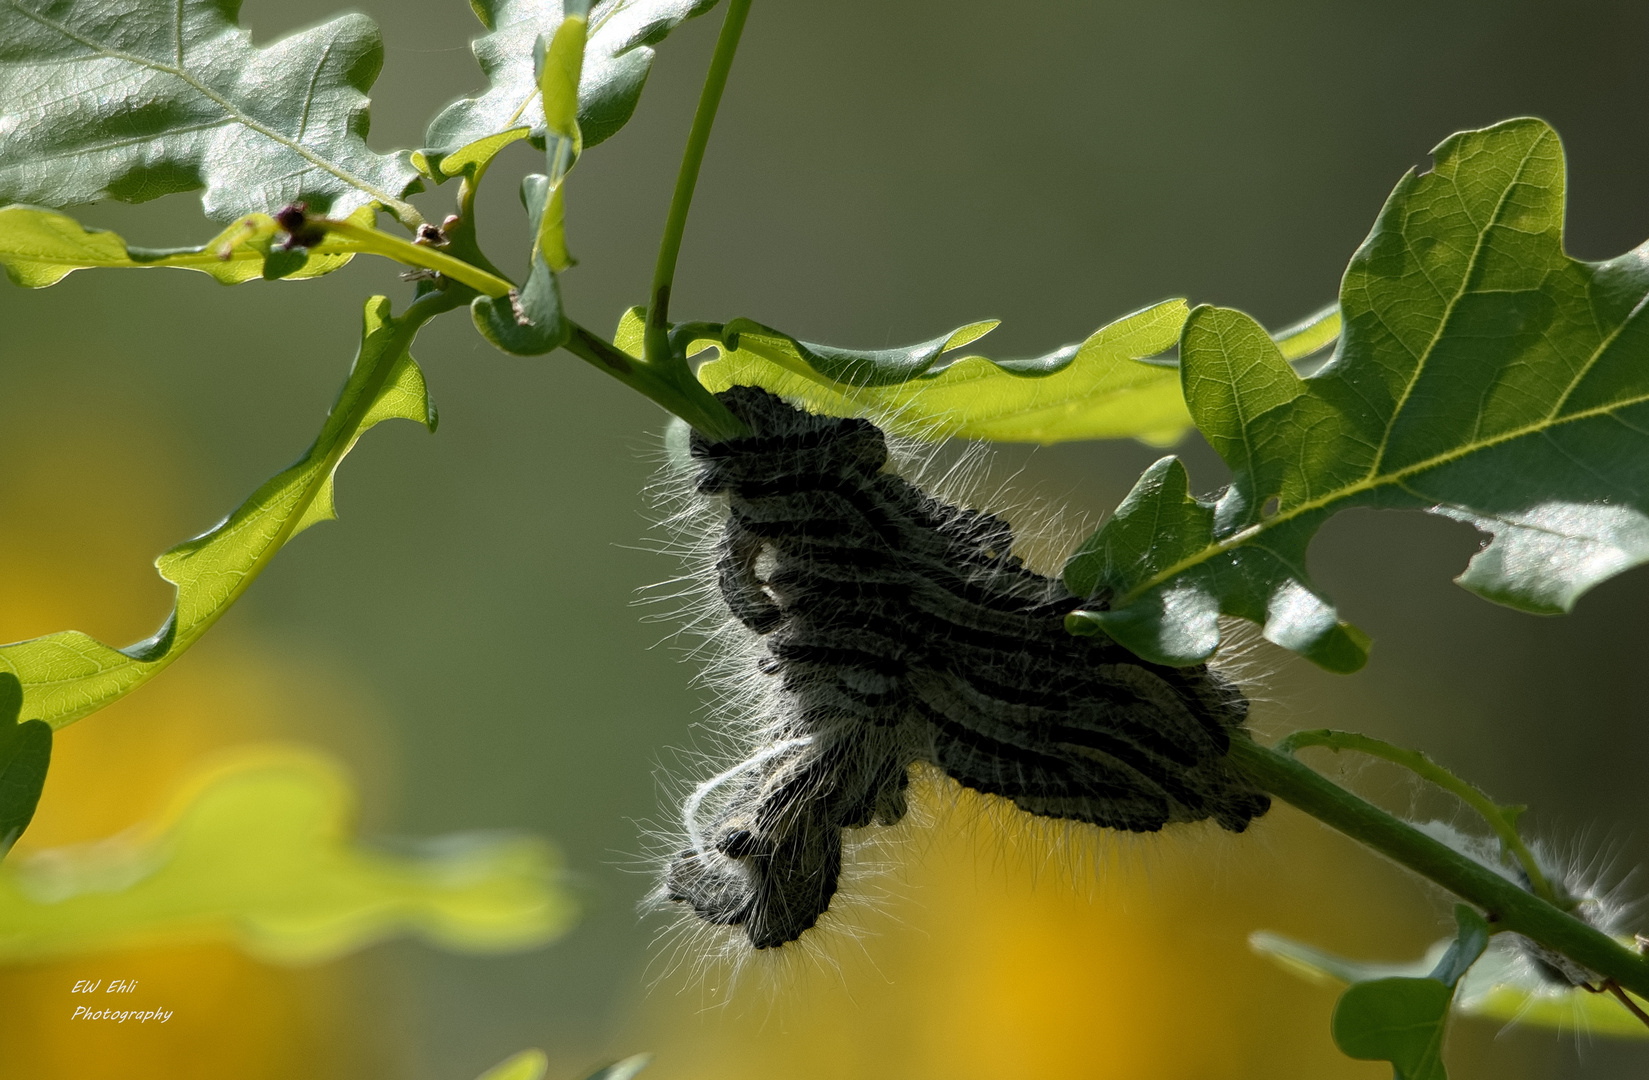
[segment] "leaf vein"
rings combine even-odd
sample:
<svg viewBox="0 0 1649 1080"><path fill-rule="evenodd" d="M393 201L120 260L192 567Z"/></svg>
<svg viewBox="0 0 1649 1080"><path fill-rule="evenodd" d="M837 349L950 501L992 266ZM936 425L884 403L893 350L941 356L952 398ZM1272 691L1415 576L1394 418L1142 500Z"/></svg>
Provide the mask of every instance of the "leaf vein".
<svg viewBox="0 0 1649 1080"><path fill-rule="evenodd" d="M1424 371L1431 355L1445 330L1460 300L1471 291L1471 283L1492 230L1496 227L1509 200L1534 154L1534 146L1522 155L1510 181L1502 192L1486 224L1479 227L1463 204L1463 213L1477 231L1477 237L1467 263L1461 274L1459 287L1448 301L1425 348L1417 358L1417 362L1388 420L1379 446L1370 467L1369 477L1376 475L1386 453L1392 433ZM1451 183L1458 191L1458 183Z"/></svg>

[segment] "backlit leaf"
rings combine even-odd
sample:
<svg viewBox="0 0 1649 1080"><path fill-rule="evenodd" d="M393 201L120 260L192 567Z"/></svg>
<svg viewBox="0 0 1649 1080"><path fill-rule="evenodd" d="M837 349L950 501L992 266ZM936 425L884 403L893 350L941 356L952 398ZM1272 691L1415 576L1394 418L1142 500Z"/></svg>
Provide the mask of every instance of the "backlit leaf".
<svg viewBox="0 0 1649 1080"><path fill-rule="evenodd" d="M346 15L257 49L236 21L241 0L131 0L118 4L40 0L0 0L0 100L6 103L0 126L0 202L58 208L108 199L135 202L202 187L206 214L221 222L301 201L339 218L376 200L404 218L411 208L401 200L419 181L405 153L377 154L366 145L368 91L382 65L382 43L376 26L365 15Z"/></svg>
<svg viewBox="0 0 1649 1080"><path fill-rule="evenodd" d="M160 820L97 842L35 852L0 865L0 962L12 963L161 944L230 941L263 960L292 964L314 964L407 933L448 949L475 952L513 951L538 946L562 934L573 921L574 907L556 886L557 864L542 841L522 837L453 836L391 850L362 846L349 836L355 801L346 777L330 759L290 747L243 748L189 781Z"/></svg>
<svg viewBox="0 0 1649 1080"><path fill-rule="evenodd" d="M548 1060L543 1051L536 1049L529 1049L516 1054L484 1073L478 1080L542 1080L548 1068Z"/></svg>
<svg viewBox="0 0 1649 1080"><path fill-rule="evenodd" d="M482 95L453 102L433 120L426 135L427 147L414 157L426 174L439 181L460 174L464 166L444 160L477 143L526 127L535 146L543 147L544 115L534 71L534 46L541 35L553 34L574 4L563 5L562 0L473 0L472 6L490 33L475 40L472 47L490 86ZM588 36L579 84L577 121L585 148L610 137L628 121L636 106L652 65L655 45L680 23L710 9L716 0L605 0L588 7Z"/></svg>
<svg viewBox="0 0 1649 1080"><path fill-rule="evenodd" d="M1194 664L1217 648L1221 612L1261 623L1266 637L1332 670L1352 671L1367 660L1367 637L1344 623L1306 575L1307 544L1330 515L1354 507L1418 509L1469 522L1494 538L1457 580L1486 598L1536 613L1566 612L1587 588L1649 558L1649 246L1601 264L1576 261L1563 252L1564 172L1562 146L1546 123L1525 118L1453 136L1437 148L1432 172L1404 177L1349 266L1341 291L1344 335L1333 359L1310 377L1300 378L1264 330L1240 312L1211 308L1193 310L1182 334L1180 373L1191 415L1234 473L1231 487L1211 502L1192 498L1184 465L1167 457L1151 468L1105 526L1083 544L1064 572L1071 590L1099 601L1069 620L1074 630L1106 632L1146 658L1170 664Z"/></svg>
<svg viewBox="0 0 1649 1080"><path fill-rule="evenodd" d="M553 272L560 273L576 262L568 250L565 237L564 182L581 151L581 138L577 122L578 87L587 35L587 25L583 14L570 12L549 40L541 38L535 50L535 64L546 121L546 177L549 194L535 231L535 248Z"/></svg>
<svg viewBox="0 0 1649 1080"><path fill-rule="evenodd" d="M550 267L540 246L535 244L530 253L531 264L524 285L503 297L478 296L471 303L472 320L483 336L499 350L516 355L540 355L551 351L567 341L572 329L563 314L557 273ZM529 174L521 184L521 197L528 214L530 230L536 235L550 195L549 179L541 174Z"/></svg>
<svg viewBox="0 0 1649 1080"><path fill-rule="evenodd" d="M38 720L22 720L19 713L23 704L22 688L16 676L0 672L0 860L4 857L31 821L42 791L49 764L52 739L52 728Z"/></svg>
<svg viewBox="0 0 1649 1080"><path fill-rule="evenodd" d="M265 276L271 241L280 231L267 214L251 214L233 223L206 244L191 248L151 249L129 247L115 232L86 228L67 215L35 207L13 206L0 209L0 262L12 282L31 289L51 285L76 270L94 268L130 268L173 267L205 272L224 284L236 284ZM357 249L355 242L330 232L314 247L298 254L298 268L279 276L291 279L311 278L328 273L348 263ZM364 207L353 216L364 225L371 225L372 207Z"/></svg>
<svg viewBox="0 0 1649 1080"><path fill-rule="evenodd" d="M1334 304L1272 335L1280 351L1286 359L1292 362L1304 359L1335 344L1340 336L1343 322L1338 304Z"/></svg>
<svg viewBox="0 0 1649 1080"><path fill-rule="evenodd" d="M380 421L403 417L435 428L436 418L421 372L407 350L414 327L392 316L388 299L378 296L366 302L363 338L351 373L317 440L300 460L268 481L219 525L161 555L155 564L164 579L178 586L175 610L155 636L124 649L113 648L75 630L0 647L0 672L9 671L20 679L25 693L24 714L59 728L112 702L156 675L199 638L222 615L290 539L312 524L334 518L332 477L360 435Z"/></svg>
<svg viewBox="0 0 1649 1080"><path fill-rule="evenodd" d="M808 343L748 319L738 319L727 324L718 343L735 352L750 352L797 372L811 372L825 384L872 388L904 383L930 372L942 354L969 344L999 324L995 319L964 325L928 341L904 347L875 350L857 350ZM1055 362L1062 367L1070 361L1067 355Z"/></svg>
<svg viewBox="0 0 1649 1080"><path fill-rule="evenodd" d="M758 385L823 412L839 415L870 415L897 432L931 438L960 437L1008 441L1050 443L1076 439L1136 437L1159 443L1175 442L1190 425L1174 367L1138 362L1173 347L1188 311L1185 301L1172 299L1103 326L1083 342L1037 358L999 361L971 355L945 363L942 354L968 344L996 325L994 321L971 324L933 340L902 349L859 351L812 345L745 319L726 324L724 355L700 368L700 380L714 392L735 384Z"/></svg>
<svg viewBox="0 0 1649 1080"><path fill-rule="evenodd" d="M1132 437L1154 445L1172 445L1191 427L1173 358L1161 357L1176 341L1188 311L1185 302L1173 299L1103 326L1085 341L1037 358L995 361L970 354L955 360L941 355L977 339L998 324L992 320L968 325L946 336L903 349L863 351L811 345L746 319L727 324L721 337L695 340L687 352L720 345L722 355L699 368L700 381L717 393L734 384L757 385L830 415L867 415L900 434L931 438L961 437L995 441L1051 443L1081 439ZM1279 349L1291 360L1306 358L1336 341L1341 323L1336 305L1275 334Z"/></svg>

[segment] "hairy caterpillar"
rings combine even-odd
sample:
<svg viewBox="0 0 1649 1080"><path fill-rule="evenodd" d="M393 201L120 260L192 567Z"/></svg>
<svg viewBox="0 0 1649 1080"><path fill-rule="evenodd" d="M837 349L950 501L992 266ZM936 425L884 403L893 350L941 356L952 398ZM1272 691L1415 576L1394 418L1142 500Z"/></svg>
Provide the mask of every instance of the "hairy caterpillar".
<svg viewBox="0 0 1649 1080"><path fill-rule="evenodd" d="M1535 862L1560 901L1574 918L1612 937L1626 940L1641 910L1642 902L1631 899L1636 869L1622 876L1613 870L1617 855L1606 845L1600 850L1582 840L1564 847L1534 839L1527 844ZM1571 959L1520 934L1498 934L1493 945L1526 967L1532 978L1523 981L1557 992L1583 987L1594 991L1605 982L1604 978ZM1531 892L1531 880L1523 868L1508 860L1495 840L1467 833L1445 821L1417 822L1417 828Z"/></svg>
<svg viewBox="0 0 1649 1080"><path fill-rule="evenodd" d="M888 470L888 440L870 421L808 414L761 389L735 386L720 397L752 433L723 443L692 435L696 491L727 503L714 566L721 600L756 647L751 661L770 688L744 760L698 786L682 806L687 845L668 859L655 900L684 905L706 923L738 928L756 950L796 941L828 909L841 877L844 831L896 824L905 814L910 769L926 762L970 788L1007 799L1024 812L1137 833L1208 818L1238 833L1270 803L1225 759L1231 733L1243 727L1248 702L1233 685L1206 667L1172 668L1149 664L1108 639L1070 636L1062 617L1080 602L1061 583L1024 567L1008 524L994 515L947 505Z"/></svg>

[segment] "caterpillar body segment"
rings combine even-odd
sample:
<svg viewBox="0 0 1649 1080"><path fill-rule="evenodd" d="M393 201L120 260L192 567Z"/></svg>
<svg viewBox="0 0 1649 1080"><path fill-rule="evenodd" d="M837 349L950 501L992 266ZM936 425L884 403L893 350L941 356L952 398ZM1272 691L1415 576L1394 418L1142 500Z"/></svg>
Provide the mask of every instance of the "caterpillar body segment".
<svg viewBox="0 0 1649 1080"><path fill-rule="evenodd" d="M1174 668L1147 663L1105 637L1074 637L1064 630L1064 615L1084 601L1020 562L1009 525L996 515L947 505L890 470L887 439L870 421L811 415L758 388L735 387L720 396L752 434L715 443L694 432L689 445L699 494L724 500L727 508L716 551L715 582L728 611L759 643L753 663L770 690L746 760L697 788L684 810L689 844L669 861L659 898L684 904L705 922L739 927L754 948L773 948L797 939L828 909L841 875L844 831L900 821L912 765L928 762L969 788L1008 799L1025 812L1139 833L1206 818L1238 833L1270 803L1225 759L1231 734L1243 726L1248 704L1236 687L1205 666Z"/></svg>

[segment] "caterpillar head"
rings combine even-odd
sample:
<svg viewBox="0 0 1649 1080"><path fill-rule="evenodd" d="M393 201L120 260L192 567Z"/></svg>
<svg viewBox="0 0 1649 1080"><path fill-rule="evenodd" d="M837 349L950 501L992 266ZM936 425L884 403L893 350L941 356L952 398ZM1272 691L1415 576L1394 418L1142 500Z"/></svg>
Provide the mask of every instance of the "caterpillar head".
<svg viewBox="0 0 1649 1080"><path fill-rule="evenodd" d="M666 900L687 905L706 923L740 928L754 949L767 949L787 944L815 925L837 891L842 865L843 828L829 821L826 804L800 796L818 784L817 767L800 753L759 762L725 783L735 790L723 795L707 826L690 825L691 846L671 858L662 890ZM689 815L700 809L689 801Z"/></svg>

